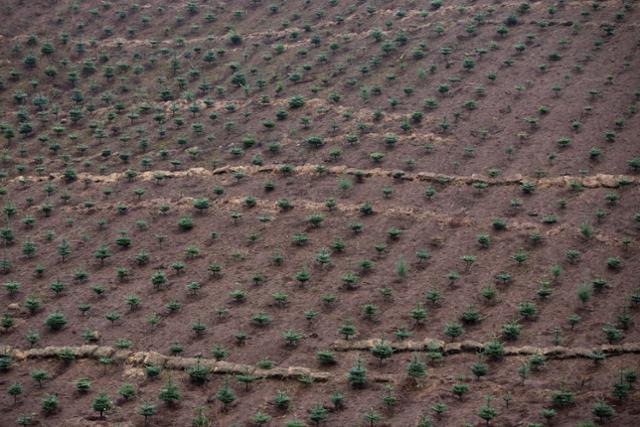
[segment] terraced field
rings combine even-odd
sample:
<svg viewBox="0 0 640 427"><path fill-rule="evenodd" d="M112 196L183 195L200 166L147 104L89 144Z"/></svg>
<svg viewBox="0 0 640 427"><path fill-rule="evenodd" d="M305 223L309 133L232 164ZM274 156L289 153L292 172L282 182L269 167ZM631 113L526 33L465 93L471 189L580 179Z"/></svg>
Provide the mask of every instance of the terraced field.
<svg viewBox="0 0 640 427"><path fill-rule="evenodd" d="M639 6L632 1L313 0L147 2L6 0L1 6L5 22L0 29L0 129L4 138L0 169L2 307L0 338L0 425L85 426L547 426L636 426L640 417L638 382L640 355L639 305L640 167L638 103L640 99Z"/></svg>

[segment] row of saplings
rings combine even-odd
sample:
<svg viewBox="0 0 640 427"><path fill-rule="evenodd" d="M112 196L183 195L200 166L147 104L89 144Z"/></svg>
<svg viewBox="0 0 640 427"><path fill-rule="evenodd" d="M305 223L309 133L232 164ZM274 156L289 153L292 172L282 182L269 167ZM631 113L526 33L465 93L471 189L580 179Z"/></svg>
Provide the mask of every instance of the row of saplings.
<svg viewBox="0 0 640 427"><path fill-rule="evenodd" d="M634 369L625 369L616 374L611 396L620 404L630 396L638 375ZM557 410L575 405L575 394L563 388L552 392L549 407L542 410L540 415L548 423L557 418ZM156 397L168 406L172 406L181 400L181 391L169 376ZM362 389L368 384L367 371L359 358L347 374L348 383L355 389ZM426 365L415 355L406 367L406 374L412 386L418 386L421 379L427 376ZM214 397L222 404L222 411L226 412L238 399L230 385L230 378L227 376ZM186 370L191 383L202 386L209 381L211 373L209 368L198 363ZM101 391L93 400L91 406L93 410L99 413L100 418L114 409L113 398ZM538 371L545 365L545 357L536 354L517 370L523 383L530 370ZM615 409L602 399L592 405L592 414L602 422L615 416ZM489 395L476 414L488 424L500 414L492 403L493 397ZM500 360L504 355L504 350L500 341L492 340L484 348L481 359ZM324 404L318 404L309 409L309 421L317 425L328 419L330 411ZM391 385L384 387L381 403L389 414L400 401ZM58 395L53 393L45 396L41 402L42 412L47 416L56 413L60 407ZM471 390L463 375L458 377L450 392L460 401ZM271 402L278 410L286 412L291 404L291 397L279 390ZM123 402L133 400L138 394L134 385L125 383L118 388L117 393ZM137 411L146 421L158 412L156 403L145 401L138 406ZM30 375L40 389L51 376L45 369L33 369ZM470 367L477 381L488 374L489 366L481 360ZM80 378L74 383L77 394L86 394L92 389L90 379ZM7 393L17 403L24 390L21 383L13 383L7 387ZM363 415L363 420L372 427L383 418L377 410L370 410ZM335 411L345 408L345 397L339 391L329 397ZM430 408L435 418L439 420L449 409L444 402L436 402ZM206 426L210 423L202 408L198 408L193 421L193 426ZM248 391L251 384L259 378L249 374L238 374L235 378ZM264 425L270 422L271 416L259 411L250 419L254 425ZM370 352L381 361L391 355L393 351L386 351L382 342ZM147 377L152 380L160 376L161 368L148 364L144 369ZM18 425L30 425L35 423L35 414L24 414L17 419ZM0 356L0 369L7 372L11 367L12 361L10 356ZM434 425L431 416L423 414L418 423L418 427L426 427ZM291 420L286 423L286 427L295 427L307 425L302 420ZM508 393L502 397L507 409L513 397ZM300 382L311 385L313 378L301 377ZM591 420L578 424L583 427L594 425ZM541 427L540 423L529 423L527 427ZM60 359L70 363L75 358ZM432 348L428 353L438 352Z"/></svg>

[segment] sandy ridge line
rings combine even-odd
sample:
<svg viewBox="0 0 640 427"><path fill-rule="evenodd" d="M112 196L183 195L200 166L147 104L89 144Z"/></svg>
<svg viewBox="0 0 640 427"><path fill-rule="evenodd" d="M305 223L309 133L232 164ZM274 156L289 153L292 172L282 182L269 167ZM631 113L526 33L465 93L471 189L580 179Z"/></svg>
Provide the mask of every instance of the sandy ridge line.
<svg viewBox="0 0 640 427"><path fill-rule="evenodd" d="M15 362L24 362L30 360L59 358L59 354L62 350L69 351L78 359L95 359L108 358L115 362L129 368L138 368L149 365L157 366L169 370L185 370L198 366L207 367L213 375L227 375L231 374L252 375L259 379L296 380L303 378L311 378L316 381L324 382L343 378L343 372L338 374L296 366L262 369L246 364L240 364L201 357L186 357L166 356L153 351L136 351L96 345L83 345L81 346L52 346L24 350L7 346L0 348L0 354L11 357ZM504 357L542 355L550 359L561 359L590 358L594 352L601 352L610 357L628 354L640 354L640 343L627 343L616 345L601 345L590 348L584 347L566 347L562 346L548 347L520 346L504 346ZM440 340L426 339L422 341L407 341L390 343L396 352L411 352L440 351L446 355L462 353L477 353L483 350L484 344L473 341L465 341L457 343L446 343ZM380 342L380 338L362 341L350 341L338 340L332 344L332 349L338 352L369 351ZM391 381L400 375L373 375L369 378L373 381Z"/></svg>
<svg viewBox="0 0 640 427"><path fill-rule="evenodd" d="M568 188L574 185L579 185L585 189L604 188L619 188L621 181L631 185L640 185L640 176L605 174L582 176L569 175L543 178L536 178L528 177L518 174L508 177L490 178L479 174L465 175L450 175L427 172L410 173L398 170L387 170L378 168L361 170L344 166L329 166L314 164L303 164L292 167L291 175L299 176L329 174L334 176L345 175L361 176L365 178L386 177L405 181L438 183L442 181L449 185L471 185L477 183L482 183L492 186L510 186L530 183L539 188ZM190 177L212 177L218 175L241 173L247 176L252 176L262 174L281 174L280 169L285 164L270 164L259 166L226 166L214 169L199 167L176 171L158 170L139 172L132 180L154 181L160 175L164 179ZM77 179L88 183L105 184L115 183L121 180L127 180L127 172L117 172L106 175L96 175L82 172L77 174ZM53 181L66 179L62 173L52 173L44 176L20 176L7 180L4 184ZM319 171L320 166L323 170Z"/></svg>
<svg viewBox="0 0 640 427"><path fill-rule="evenodd" d="M615 356L625 354L640 354L640 343L635 342L620 344L605 344L592 347L577 347L555 346L544 347L530 346L504 346L504 356L527 356L539 354L554 359L590 358L594 352L600 352L610 356ZM398 342L384 341L397 352L408 352L439 351L445 354L472 353L481 352L484 348L484 343L469 340L449 343L437 339L427 338L421 341L407 340ZM360 351L369 351L384 340L378 339L356 341L336 340L331 346L332 350L339 352Z"/></svg>
<svg viewBox="0 0 640 427"><path fill-rule="evenodd" d="M39 359L48 359L57 358L60 350L71 351L76 359L91 359L110 358L113 362L123 364L129 367L142 367L148 365L152 365L171 370L182 370L194 367L199 365L209 368L211 374L249 374L261 378L280 379L284 380L310 377L317 381L327 381L332 377L331 373L313 370L309 368L292 366L288 367L275 367L271 369L261 369L251 365L234 363L201 357L184 357L166 356L153 351L135 351L123 349L118 349L109 346L87 345L80 346L52 346L22 350L8 346L0 349L0 354L10 356L17 362Z"/></svg>

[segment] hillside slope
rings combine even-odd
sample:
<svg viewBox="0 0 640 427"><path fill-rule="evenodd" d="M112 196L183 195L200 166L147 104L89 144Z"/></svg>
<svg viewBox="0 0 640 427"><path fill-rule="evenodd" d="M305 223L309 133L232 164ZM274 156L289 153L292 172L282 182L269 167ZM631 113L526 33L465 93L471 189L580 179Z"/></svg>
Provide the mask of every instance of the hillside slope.
<svg viewBox="0 0 640 427"><path fill-rule="evenodd" d="M0 370L2 425L245 426L542 426L637 425L640 353L639 306L640 159L638 107L640 98L639 7L634 1L324 0L150 1L141 5L126 1L6 0L0 5L4 21L0 29L0 128L4 145L0 161L2 310Z"/></svg>

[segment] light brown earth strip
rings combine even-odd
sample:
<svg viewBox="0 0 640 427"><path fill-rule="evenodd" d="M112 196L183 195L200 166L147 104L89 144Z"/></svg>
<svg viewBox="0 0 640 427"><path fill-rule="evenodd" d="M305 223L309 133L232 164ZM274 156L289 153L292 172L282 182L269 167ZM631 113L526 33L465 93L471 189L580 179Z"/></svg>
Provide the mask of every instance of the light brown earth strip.
<svg viewBox="0 0 640 427"><path fill-rule="evenodd" d="M156 352L137 352L130 350L122 350L107 346L89 345L80 346L53 346L23 350L7 346L0 349L0 354L11 357L16 363L37 359L58 359L62 350L71 351L77 359L94 359L109 358L113 362L125 365L130 368L138 368L148 365L153 365L169 370L185 370L199 365L209 368L211 374L221 375L234 374L246 374L254 376L259 379L298 380L302 378L309 378L315 381L325 382L343 378L343 371L339 374L315 370L305 367L275 367L271 369L261 369L251 365L234 363L199 357L176 357L166 356ZM626 354L640 354L640 343L627 343L616 345L602 345L591 348L581 347L564 347L504 346L504 356L527 356L539 354L551 359L564 359L589 358L595 352L601 352L610 357ZM422 341L406 341L390 343L396 352L416 352L427 351L441 351L444 355L462 353L477 353L483 350L484 344L473 341L466 341L455 343L448 343L434 339L426 339ZM376 339L360 341L352 341L338 340L333 343L332 349L339 352L368 351L382 340ZM383 382L392 380L398 375L373 375L370 380Z"/></svg>
<svg viewBox="0 0 640 427"><path fill-rule="evenodd" d="M449 175L426 172L411 173L397 170L387 170L378 168L361 170L342 166L328 166L313 164L304 164L292 167L291 175L307 175L320 174L361 176L365 178L372 177L388 177L405 181L428 182L444 182L455 185L471 185L475 183L484 183L490 186L509 186L530 183L539 188L555 187L560 188L568 188L574 185L578 185L585 189L598 188L619 188L622 182L631 185L640 185L640 176L624 175L602 174L586 176L567 175L554 177L534 178L517 175L502 178L490 178L479 174L465 175ZM283 163L258 166L227 166L211 170L199 167L176 171L159 170L139 172L133 180L154 181L161 175L162 179L169 178L192 177L207 177L240 172L248 176L279 173ZM108 184L127 179L127 172L117 172L107 175L97 175L86 173L78 173L78 179L82 181ZM63 173L53 173L41 176L21 176L13 178L8 181L17 183L40 182L65 179Z"/></svg>

